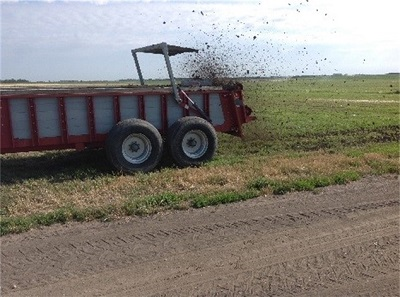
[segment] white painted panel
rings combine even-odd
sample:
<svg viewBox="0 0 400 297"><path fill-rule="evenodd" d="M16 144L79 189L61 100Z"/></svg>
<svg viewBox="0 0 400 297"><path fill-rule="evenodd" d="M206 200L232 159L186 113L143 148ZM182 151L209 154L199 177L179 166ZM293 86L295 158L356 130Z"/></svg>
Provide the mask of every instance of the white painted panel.
<svg viewBox="0 0 400 297"><path fill-rule="evenodd" d="M61 136L61 129L59 111L58 98L39 98L35 100L36 110L36 114L38 129L38 134L39 138L46 137L54 137Z"/></svg>
<svg viewBox="0 0 400 297"><path fill-rule="evenodd" d="M110 129L114 126L115 122L114 120L114 116L113 97L94 97L93 102L94 108L95 126L96 132L101 134L108 133Z"/></svg>
<svg viewBox="0 0 400 297"><path fill-rule="evenodd" d="M31 132L31 128L29 110L29 106L28 99L11 99L9 102L10 111L13 137L16 139L32 139Z"/></svg>
<svg viewBox="0 0 400 297"><path fill-rule="evenodd" d="M220 96L217 94L210 94L209 98L210 104L210 117L214 126L217 125L222 125L225 121L221 103Z"/></svg>
<svg viewBox="0 0 400 297"><path fill-rule="evenodd" d="M168 95L167 100L168 124L169 127L179 119L183 116L183 109L175 100L173 95Z"/></svg>
<svg viewBox="0 0 400 297"><path fill-rule="evenodd" d="M154 125L157 129L161 129L162 128L161 107L161 100L159 95L148 95L144 97L145 113L146 121L147 121Z"/></svg>
<svg viewBox="0 0 400 297"><path fill-rule="evenodd" d="M69 97L65 99L66 113L68 132L69 135L85 135L89 134L88 119L88 113L86 99L85 97Z"/></svg>
<svg viewBox="0 0 400 297"><path fill-rule="evenodd" d="M121 120L123 120L133 118L139 118L138 99L138 97L129 95L130 96L121 96L120 99L120 108Z"/></svg>

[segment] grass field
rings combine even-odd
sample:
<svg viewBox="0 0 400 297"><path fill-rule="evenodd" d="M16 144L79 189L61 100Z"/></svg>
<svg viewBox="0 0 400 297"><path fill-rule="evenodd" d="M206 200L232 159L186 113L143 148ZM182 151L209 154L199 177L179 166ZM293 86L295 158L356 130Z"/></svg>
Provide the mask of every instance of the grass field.
<svg viewBox="0 0 400 297"><path fill-rule="evenodd" d="M399 148L400 126L399 120L400 88L398 75L361 76L304 77L281 79L248 80L244 82L246 102L253 110L258 120L245 126L245 140L225 135L219 135L219 150L213 161L198 168L177 169L165 157L160 168L148 174L122 175L111 171L103 150L82 152L68 151L9 154L1 156L1 234L20 232L39 226L68 221L108 220L124 216L148 214L169 209L182 209L233 202L269 194L281 194L291 191L317 191L321 187L333 184L342 184L366 175L375 174L399 173Z"/></svg>

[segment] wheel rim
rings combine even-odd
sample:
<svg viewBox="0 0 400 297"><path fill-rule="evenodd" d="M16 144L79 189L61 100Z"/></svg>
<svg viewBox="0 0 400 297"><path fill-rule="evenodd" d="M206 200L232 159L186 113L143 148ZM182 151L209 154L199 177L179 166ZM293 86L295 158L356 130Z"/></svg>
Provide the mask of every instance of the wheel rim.
<svg viewBox="0 0 400 297"><path fill-rule="evenodd" d="M133 133L126 137L122 144L122 152L123 156L129 163L136 164L140 164L146 161L149 157L151 153L152 149L151 143L149 139L143 134L137 134Z"/></svg>
<svg viewBox="0 0 400 297"><path fill-rule="evenodd" d="M192 130L185 134L182 141L182 149L185 155L193 159L197 159L203 156L206 152L208 148L208 139L206 135L203 131L199 130Z"/></svg>

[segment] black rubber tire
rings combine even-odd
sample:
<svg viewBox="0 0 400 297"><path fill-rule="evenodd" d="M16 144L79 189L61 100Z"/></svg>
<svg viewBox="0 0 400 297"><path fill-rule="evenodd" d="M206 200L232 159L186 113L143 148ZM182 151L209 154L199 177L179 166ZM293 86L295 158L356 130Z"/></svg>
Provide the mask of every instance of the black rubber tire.
<svg viewBox="0 0 400 297"><path fill-rule="evenodd" d="M108 134L105 146L108 159L115 169L127 173L144 172L148 172L154 169L158 164L162 156L163 150L163 140L158 130L153 125L146 121L139 119L127 119L118 123L112 128Z"/></svg>
<svg viewBox="0 0 400 297"><path fill-rule="evenodd" d="M212 159L217 149L218 141L216 132L213 126L207 121L199 117L189 116L180 119L169 128L168 135L168 143L169 151L176 164L181 167L198 166ZM195 142L190 147L189 142Z"/></svg>

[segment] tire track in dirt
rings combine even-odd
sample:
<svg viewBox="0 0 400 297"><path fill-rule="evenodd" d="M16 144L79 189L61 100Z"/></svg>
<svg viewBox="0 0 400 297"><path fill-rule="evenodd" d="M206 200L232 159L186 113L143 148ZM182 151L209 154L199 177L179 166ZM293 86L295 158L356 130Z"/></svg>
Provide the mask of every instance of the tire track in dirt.
<svg viewBox="0 0 400 297"><path fill-rule="evenodd" d="M190 254L195 259L206 259L208 255L218 254L218 259L207 260L201 265L197 265L197 269L189 274L179 276L178 284L179 290L174 290L167 292L160 292L156 296L209 296L217 296L221 293L234 296L241 295L250 296L259 295L266 296L266 291L258 292L254 290L256 283L253 279L265 279L259 272L269 268L275 280L285 279L285 283L274 284L278 286L284 285L288 280L287 274L291 275L299 269L288 271L287 267L296 266L292 264L300 261L303 265L300 270L300 276L305 273L317 262L331 264L326 260L332 257L332 262L337 261L337 255L349 255L353 247L358 243L368 242L372 240L377 244L377 240L383 233L394 237L394 245L398 244L397 227L397 218L392 218L382 224L366 224L354 229L345 228L336 230L334 234L322 236L315 236L301 232L303 240L295 239L295 232L286 235L289 239L288 243L271 246L266 245L265 241L273 239L268 235L260 237L233 242L223 247L213 247ZM121 291L117 290L99 293L100 296L151 295L160 288L164 288L166 284L174 286L176 275L170 275L165 271L160 279L153 278L146 283L139 283L131 290L125 289L121 285ZM192 267L196 265L196 261L186 257L185 264ZM243 288L250 287L251 291L236 291L236 287ZM271 290L267 292L275 295L279 293ZM166 260L170 262L176 262L175 258ZM153 269L157 269L157 263L155 263ZM252 277L242 277L247 275L252 275ZM212 290L206 290L206 288L215 288ZM147 274L144 270L139 273ZM255 273L260 274L256 278ZM283 295L290 293L285 291ZM357 232L357 237L353 234ZM222 292L221 288L226 288ZM356 254L361 257L360 253Z"/></svg>
<svg viewBox="0 0 400 297"><path fill-rule="evenodd" d="M388 246L397 251L399 237L396 214L392 214L389 219L381 222L361 223L356 227L350 227L351 223L341 224L336 220L328 220L328 224L339 223L338 228L332 233L320 236L317 231L327 223L321 223L308 233L304 232L304 227L286 234L288 243L284 242L280 244L271 246L264 246L265 241L275 241L280 238L277 234L273 235L266 234L261 239L258 235L244 240L238 240L222 247L215 246L182 255L170 255L168 259L159 258L135 265L135 273L130 272L125 269L117 270L117 279L112 278L116 271L109 273L101 273L94 278L95 283L100 278L116 283L120 282L119 287L108 290L101 288L93 292L85 292L85 294L100 296L144 296L154 294L161 288L160 296L200 296L205 292L204 296L237 295L241 292L245 295L257 296L257 282L253 279L260 280L265 284L265 279L270 280L268 293L275 295L288 295L290 286L301 286L302 290L331 288L335 283L329 277L334 273L346 269L343 263L336 264L336 268L326 271L345 255L353 267L364 267L371 271L371 265L367 266L364 262L357 262L353 259L362 259L368 255L368 248L363 247L363 244L372 244L378 254L374 257L380 265L380 270L387 274L396 271L395 258L392 254L388 254ZM321 284L302 284L298 281L303 279L306 273L309 280L318 276ZM348 277L348 272L345 279L361 281L375 277L376 275L365 277ZM125 287L129 279L140 279L133 288ZM206 264L199 265L196 259L208 259L208 255L217 255L214 259L205 261ZM183 268L175 270L168 268L169 264L180 262ZM178 286L182 291L173 291L165 292L164 287ZM385 244L387 253L383 256L377 252ZM91 283L93 277L84 278L84 283ZM293 275L296 273L300 276L291 279L286 275ZM252 280L244 276L248 274L254 275ZM214 288L214 291L202 290L208 287ZM166 267L160 267L160 262L165 263ZM343 285L343 279L339 278L338 282ZM302 239L296 234L297 230L301 235ZM153 271L158 271L157 275L152 275ZM220 276L214 284L215 276ZM265 296L267 292L263 291L261 295ZM195 286L197 290L193 290L191 286ZM287 289L277 289L283 286ZM240 252L247 252L243 256ZM229 263L225 267L222 263ZM221 288L225 289L222 295ZM390 235L385 237L379 237L383 235ZM299 288L295 293L300 293ZM240 292L236 288L242 288ZM328 282L329 286L322 281Z"/></svg>
<svg viewBox="0 0 400 297"><path fill-rule="evenodd" d="M182 296L186 294L191 296L289 296L316 290L316 295L320 294L320 289L335 288L337 284L347 283L356 285L383 275L398 275L399 270L396 262L398 255L399 235L390 235L392 236L372 238L376 240L374 245L384 245L387 255L377 263L376 259L381 253L375 246L370 246L370 240L333 250L325 251L323 246L317 246L320 251L316 252L314 248L309 249L316 253L307 256L293 259L289 261L282 261L283 257L292 258L288 254L280 255L279 259L264 259L270 265L260 265L260 262L244 272L227 274L213 273L220 276L216 281L210 277L207 281L191 284L186 287L153 295L157 296ZM291 253L310 254L302 250L295 250ZM324 263L322 267L317 263ZM103 296L113 296L107 294Z"/></svg>
<svg viewBox="0 0 400 297"><path fill-rule="evenodd" d="M93 272L102 271L104 267L91 265L97 260L105 263L107 268L117 268L128 263L135 264L151 260L156 255L149 253L152 249L143 248L140 252L139 246L150 246L157 247L160 241L188 238L190 242L193 236L203 237L203 242L197 241L195 246L186 246L185 251L197 250L209 246L208 237L214 240L214 235L219 237L218 245L224 245L230 242L231 237L223 238L223 234L228 232L243 236L249 231L261 233L265 230L271 232L281 228L299 226L323 220L342 216L357 211L364 211L399 205L398 200L369 203L354 206L350 208L334 208L314 211L264 217L260 218L192 227L188 227L135 234L127 234L123 240L119 235L106 240L102 238L80 242L66 243L61 242L57 245L44 245L32 247L28 246L17 249L22 256L17 258L7 257L7 247L3 249L4 258L2 264L5 271L11 265L15 271L18 266L18 274L31 274L31 269L40 271L51 270L51 281L64 278L68 267L76 266L80 263L85 265L82 272L76 269L66 275L71 278L71 274L83 275L88 271ZM46 278L34 279L32 284L46 283ZM173 252L177 252L178 247L174 247ZM29 263L36 263L34 267ZM160 256L162 252L156 252ZM57 263L65 263L61 266ZM14 260L10 263L8 259ZM137 247L132 250L132 246Z"/></svg>
<svg viewBox="0 0 400 297"><path fill-rule="evenodd" d="M334 297L339 287L343 292L366 281L389 280L388 296L398 289L395 280L398 273L399 215L398 182L396 177L369 178L368 180L343 187L332 187L325 189L320 194L300 193L276 197L265 197L248 202L185 212L174 212L130 221L88 225L93 227L56 227L2 238L2 290L5 295L13 296L54 295L78 296L83 294L87 296L172 296L234 296L240 293L253 296L315 294L323 290ZM365 190L360 199L360 187Z"/></svg>
<svg viewBox="0 0 400 297"><path fill-rule="evenodd" d="M318 211L314 211L294 213L243 220L239 220L234 222L222 223L192 227L185 227L177 229L173 229L159 230L152 233L150 232L135 234L125 234L123 238L116 236L106 240L101 238L82 242L68 243L61 242L53 246L44 245L39 248L38 246L32 248L28 246L26 252L22 248L18 251L25 257L19 259L31 262L42 254L51 253L56 253L58 257L69 256L74 253L74 250L78 250L85 254L94 254L96 250L108 250L112 248L123 247L127 245L145 243L147 244L171 237L179 237L192 235L196 234L200 235L207 234L218 234L221 230L233 232L241 232L241 227L261 226L266 228L273 229L304 224L309 224L316 221L336 217L341 217L354 212L364 210L364 211L378 209L384 207L396 206L400 204L400 200L392 200L390 201L385 201L355 205L350 208L337 208L325 209ZM2 254L7 258L6 251L2 250Z"/></svg>

